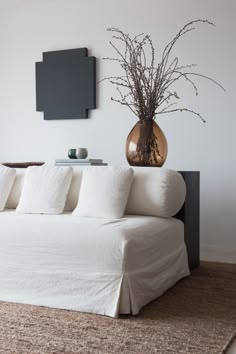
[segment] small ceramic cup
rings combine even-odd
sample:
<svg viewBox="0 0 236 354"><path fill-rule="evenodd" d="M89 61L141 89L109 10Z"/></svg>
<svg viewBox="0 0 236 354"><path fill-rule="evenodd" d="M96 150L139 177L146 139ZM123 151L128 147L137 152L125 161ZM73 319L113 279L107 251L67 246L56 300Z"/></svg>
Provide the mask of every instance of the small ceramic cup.
<svg viewBox="0 0 236 354"><path fill-rule="evenodd" d="M86 148L78 148L76 149L69 149L68 153L68 157L72 159L84 159L88 156L88 152Z"/></svg>

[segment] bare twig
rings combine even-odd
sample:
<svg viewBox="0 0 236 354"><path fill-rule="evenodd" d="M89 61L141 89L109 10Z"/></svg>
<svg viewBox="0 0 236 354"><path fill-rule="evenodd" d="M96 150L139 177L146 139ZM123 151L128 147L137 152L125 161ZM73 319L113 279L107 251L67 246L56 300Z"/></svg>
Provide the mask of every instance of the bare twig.
<svg viewBox="0 0 236 354"><path fill-rule="evenodd" d="M140 120L150 120L155 119L156 115L166 113L181 111L189 112L197 116L204 122L206 121L200 114L187 108L168 109L176 104L179 97L174 86L182 78L193 87L196 95L198 95L198 87L191 77L200 77L209 80L224 90L221 84L207 76L194 72L188 71L197 64L179 65L179 57L170 58L172 50L178 40L183 36L194 30L196 25L202 23L214 26L210 21L198 19L187 23L165 47L160 62L156 67L155 62L155 53L153 44L149 35L139 34L132 38L127 34L116 28L107 28L112 34L112 39L109 43L115 51L118 57L106 57L105 60L110 60L119 64L125 75L120 76L111 76L103 79L100 82L107 80L117 88L120 99L110 98L114 101L128 107Z"/></svg>

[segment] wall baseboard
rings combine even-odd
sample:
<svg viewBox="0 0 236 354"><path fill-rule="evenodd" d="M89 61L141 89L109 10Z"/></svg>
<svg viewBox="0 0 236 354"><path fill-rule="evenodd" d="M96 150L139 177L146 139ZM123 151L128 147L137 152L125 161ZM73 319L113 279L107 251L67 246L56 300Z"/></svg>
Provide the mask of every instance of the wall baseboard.
<svg viewBox="0 0 236 354"><path fill-rule="evenodd" d="M231 263L236 263L236 248L229 248L217 246L211 246L209 245L203 244L201 245L200 258L201 260L210 261L220 262Z"/></svg>

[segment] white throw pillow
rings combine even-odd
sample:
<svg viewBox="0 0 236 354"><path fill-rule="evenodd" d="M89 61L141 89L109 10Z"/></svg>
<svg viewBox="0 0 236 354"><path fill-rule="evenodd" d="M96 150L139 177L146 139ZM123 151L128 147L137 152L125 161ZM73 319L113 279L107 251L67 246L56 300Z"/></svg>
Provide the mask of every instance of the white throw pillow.
<svg viewBox="0 0 236 354"><path fill-rule="evenodd" d="M9 168L5 166L1 165L0 166L0 210L1 212L4 208L6 203L15 179L16 173L15 169Z"/></svg>
<svg viewBox="0 0 236 354"><path fill-rule="evenodd" d="M122 217L126 206L134 173L132 169L127 167L120 167L108 166L104 167L92 166L84 169L82 178L82 182L77 206L73 213L74 216L96 217L114 219Z"/></svg>
<svg viewBox="0 0 236 354"><path fill-rule="evenodd" d="M25 174L23 188L19 204L16 210L18 213L47 214L61 214L64 208L67 195L71 182L73 171L72 167L58 167L47 165L28 167Z"/></svg>

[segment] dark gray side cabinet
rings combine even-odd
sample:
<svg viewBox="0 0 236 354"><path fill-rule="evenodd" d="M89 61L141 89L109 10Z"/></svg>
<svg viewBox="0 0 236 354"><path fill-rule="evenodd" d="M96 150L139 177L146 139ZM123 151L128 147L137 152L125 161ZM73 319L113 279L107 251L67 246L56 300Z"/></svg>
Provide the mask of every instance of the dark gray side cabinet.
<svg viewBox="0 0 236 354"><path fill-rule="evenodd" d="M184 222L184 227L185 241L187 249L189 266L191 270L199 266L200 260L200 171L179 171L183 177L185 181L187 189L186 199L184 204L182 208L176 216L174 216L178 218Z"/></svg>

